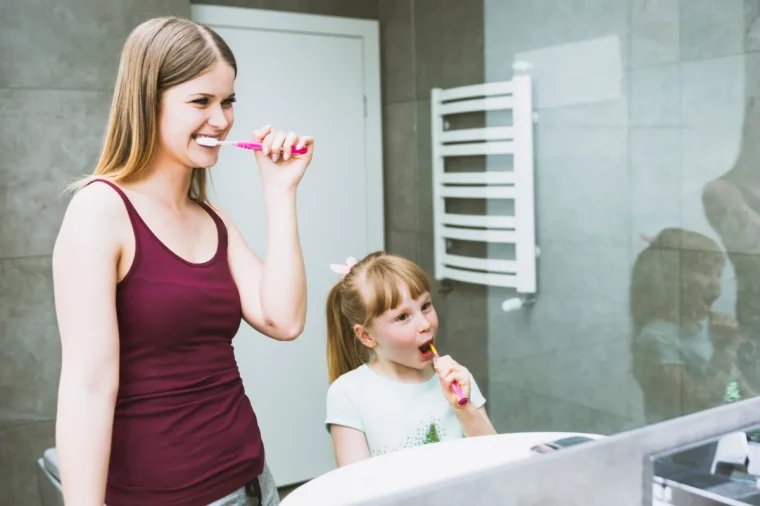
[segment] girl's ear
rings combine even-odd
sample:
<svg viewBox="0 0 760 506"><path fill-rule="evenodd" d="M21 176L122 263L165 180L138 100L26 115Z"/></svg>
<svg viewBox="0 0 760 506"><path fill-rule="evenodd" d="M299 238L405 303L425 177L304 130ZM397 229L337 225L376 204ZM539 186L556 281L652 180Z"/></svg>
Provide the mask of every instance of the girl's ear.
<svg viewBox="0 0 760 506"><path fill-rule="evenodd" d="M377 346L377 342L375 340L364 326L356 324L353 329L356 336L359 341L368 348L373 349Z"/></svg>

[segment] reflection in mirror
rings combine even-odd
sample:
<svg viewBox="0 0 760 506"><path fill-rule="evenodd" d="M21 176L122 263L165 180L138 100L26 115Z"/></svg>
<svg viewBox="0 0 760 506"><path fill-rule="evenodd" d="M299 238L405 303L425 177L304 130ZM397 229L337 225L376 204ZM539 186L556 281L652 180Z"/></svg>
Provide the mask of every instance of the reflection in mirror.
<svg viewBox="0 0 760 506"><path fill-rule="evenodd" d="M735 319L712 308L721 293L721 280L727 260L716 242L701 233L670 227L652 238L646 237L650 245L639 254L634 264L631 282L630 308L632 323L632 372L643 393L644 410L647 423L653 423L717 406L747 396L750 392L736 364L736 353L740 343L740 333Z"/></svg>
<svg viewBox="0 0 760 506"><path fill-rule="evenodd" d="M535 304L505 312L501 305L516 293L492 286L487 293L487 343L468 337L480 333L475 301L481 296L458 284L447 295L445 339L454 356L462 356L473 371L487 367L489 413L499 433L539 430L573 431L609 435L703 411L755 396L760 390L760 163L757 42L760 25L758 2L725 1L720 12L706 8L715 2L681 2L609 1L607 10L587 9L584 1L570 0L555 8L546 8L543 2L505 2L484 0L484 81L492 83L510 79L516 74L510 64L518 61L533 81L536 239L541 251L537 269L539 288ZM717 33L730 33L730 50L704 43ZM484 163L488 171L515 169L490 155ZM491 198L486 213L493 216L514 212ZM487 114L485 127L507 126L511 120ZM489 244L488 258L513 259ZM451 331L452 321L466 321ZM483 350L484 360L471 349Z"/></svg>
<svg viewBox="0 0 760 506"><path fill-rule="evenodd" d="M654 506L670 504L677 506L737 505L760 505L760 427L754 426L744 431L734 432L687 447L653 456L654 474Z"/></svg>

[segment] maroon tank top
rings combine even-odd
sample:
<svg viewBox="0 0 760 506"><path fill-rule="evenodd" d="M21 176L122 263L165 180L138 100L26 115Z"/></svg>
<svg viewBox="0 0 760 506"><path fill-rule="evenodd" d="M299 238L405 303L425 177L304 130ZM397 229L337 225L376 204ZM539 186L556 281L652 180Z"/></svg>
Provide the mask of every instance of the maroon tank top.
<svg viewBox="0 0 760 506"><path fill-rule="evenodd" d="M208 205L198 202L212 218L217 228L218 248L211 260L197 264L186 261L167 248L152 232L141 218L124 192L110 181L98 180L110 186L123 198L135 236L135 256L129 272L117 286L116 299L120 347L120 381L114 416L112 442L106 496L107 506L205 506L244 485L264 470L264 449L256 417L245 393L231 342L242 321L241 301L227 262L227 232L224 223Z"/></svg>

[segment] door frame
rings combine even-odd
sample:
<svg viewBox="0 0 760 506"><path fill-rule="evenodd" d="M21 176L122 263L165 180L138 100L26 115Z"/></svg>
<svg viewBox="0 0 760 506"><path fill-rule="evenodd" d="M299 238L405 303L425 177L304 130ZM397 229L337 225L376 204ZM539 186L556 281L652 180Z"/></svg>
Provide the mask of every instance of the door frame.
<svg viewBox="0 0 760 506"><path fill-rule="evenodd" d="M383 167L381 87L379 41L379 21L310 14L295 13L238 7L233 7L199 4L191 4L191 19L201 24L234 28L246 28L287 32L340 36L360 39L362 43L364 70L363 78L365 119L364 124L365 158L367 189L366 195L367 229L365 233L372 250L384 250L385 244Z"/></svg>

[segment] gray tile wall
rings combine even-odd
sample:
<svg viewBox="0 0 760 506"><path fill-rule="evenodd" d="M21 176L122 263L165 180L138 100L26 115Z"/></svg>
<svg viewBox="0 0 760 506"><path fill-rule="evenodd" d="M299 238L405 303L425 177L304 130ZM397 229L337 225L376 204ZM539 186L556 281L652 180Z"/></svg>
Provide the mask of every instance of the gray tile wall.
<svg viewBox="0 0 760 506"><path fill-rule="evenodd" d="M0 505L38 505L35 458L53 444L58 377L60 370L60 349L53 304L51 269L52 246L69 197L63 193L66 184L76 177L92 171L99 152L121 45L134 24L148 17L169 14L189 15L189 3L184 0L123 0L115 3L92 0L68 0L64 2L31 2L7 0L0 7L0 115L3 119L0 135L0 319L0 491Z"/></svg>

